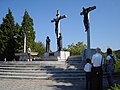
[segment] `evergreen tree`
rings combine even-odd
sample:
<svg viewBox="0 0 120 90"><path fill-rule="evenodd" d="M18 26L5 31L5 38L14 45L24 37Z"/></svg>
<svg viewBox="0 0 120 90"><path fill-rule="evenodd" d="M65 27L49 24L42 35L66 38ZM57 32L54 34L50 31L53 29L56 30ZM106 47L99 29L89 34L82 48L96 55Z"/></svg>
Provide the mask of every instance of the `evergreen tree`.
<svg viewBox="0 0 120 90"><path fill-rule="evenodd" d="M22 30L19 28L21 28L19 24L17 23L16 22L15 29L15 33L14 37L15 43L15 52L18 53L23 52L23 43Z"/></svg>
<svg viewBox="0 0 120 90"><path fill-rule="evenodd" d="M2 42L2 52L1 53L2 57L0 57L2 61L5 57L7 61L8 60L13 60L15 56L14 55L15 51L14 50L15 45L14 47L14 36L13 38L14 34L14 27L15 29L14 20L14 16L13 18L12 13L10 9L8 9L8 15L7 13L5 18L3 18L3 21L1 25L1 32L0 33L2 34L1 38L2 36L1 40L2 40L1 44Z"/></svg>
<svg viewBox="0 0 120 90"><path fill-rule="evenodd" d="M22 23L21 30L26 33L26 39L27 37L26 42L28 47L29 46L32 50L36 47L34 47L35 45L35 41L34 43L35 37L35 32L33 27L34 23L33 25L33 20L29 15L27 11L25 10Z"/></svg>
<svg viewBox="0 0 120 90"><path fill-rule="evenodd" d="M27 43L27 47L28 46L33 50L31 51L39 52L39 56L43 57L43 53L45 52L45 47L41 42L37 42L33 41L35 40L35 34L33 26L34 24L33 25L33 20L29 15L27 11L25 10L22 23L22 25L21 27L18 23L14 24L14 16L13 18L12 13L10 9L8 9L8 15L7 13L4 19L3 17L3 21L1 25L0 26L0 60L4 60L6 58L7 61L12 60L15 58L15 53L23 52L23 32L27 33L26 34L27 40L26 39Z"/></svg>
<svg viewBox="0 0 120 90"><path fill-rule="evenodd" d="M0 59L4 57L2 55L4 51L4 43L6 41L2 38L4 38L3 31L1 29L1 25L0 28Z"/></svg>
<svg viewBox="0 0 120 90"><path fill-rule="evenodd" d="M7 45L7 41L6 43L8 37L6 37L8 36L4 34L6 34L5 29L5 25L4 27L1 23L0 28L0 60L4 60L5 56L4 57L4 52ZM4 18L3 19L4 21ZM3 33L3 31L4 31L4 32Z"/></svg>

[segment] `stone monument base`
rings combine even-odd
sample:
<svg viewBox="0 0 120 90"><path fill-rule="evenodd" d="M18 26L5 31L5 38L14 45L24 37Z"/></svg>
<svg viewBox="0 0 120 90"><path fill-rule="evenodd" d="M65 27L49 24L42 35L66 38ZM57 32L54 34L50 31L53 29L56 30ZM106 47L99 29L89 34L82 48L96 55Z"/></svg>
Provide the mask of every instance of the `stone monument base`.
<svg viewBox="0 0 120 90"><path fill-rule="evenodd" d="M85 48L82 52L82 60L84 61L88 58L89 58L88 54L88 50L86 49ZM90 59L92 59L93 53L94 55L96 53L96 49L90 49Z"/></svg>
<svg viewBox="0 0 120 90"><path fill-rule="evenodd" d="M62 61L66 61L70 55L70 52L68 51L58 51L54 52L45 52L44 54L44 58L42 59L47 60L51 60Z"/></svg>

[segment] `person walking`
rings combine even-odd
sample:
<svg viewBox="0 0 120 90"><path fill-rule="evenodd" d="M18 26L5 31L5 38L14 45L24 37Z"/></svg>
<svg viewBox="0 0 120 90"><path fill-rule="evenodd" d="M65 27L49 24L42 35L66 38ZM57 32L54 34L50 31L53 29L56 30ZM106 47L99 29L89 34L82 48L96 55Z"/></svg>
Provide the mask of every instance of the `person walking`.
<svg viewBox="0 0 120 90"><path fill-rule="evenodd" d="M110 89L113 85L114 87L114 83L112 78L114 71L115 65L114 67L115 62L116 64L114 56L112 54L112 49L110 48L108 48L107 51L106 64L107 78Z"/></svg>
<svg viewBox="0 0 120 90"><path fill-rule="evenodd" d="M31 50L29 46L27 49L28 61L32 61L31 54Z"/></svg>
<svg viewBox="0 0 120 90"><path fill-rule="evenodd" d="M92 57L92 62L91 60L92 64L92 90L102 90L103 88L103 84L102 86L103 82L102 80L103 78L103 73L102 66L104 63L104 59L102 55L101 54L101 49L100 48L96 48L96 55L95 53Z"/></svg>
<svg viewBox="0 0 120 90"><path fill-rule="evenodd" d="M84 67L84 71L86 72L86 89L88 90L92 90L91 87L92 86L91 83L91 70L92 64L91 66L91 61L88 57L86 60L86 63Z"/></svg>

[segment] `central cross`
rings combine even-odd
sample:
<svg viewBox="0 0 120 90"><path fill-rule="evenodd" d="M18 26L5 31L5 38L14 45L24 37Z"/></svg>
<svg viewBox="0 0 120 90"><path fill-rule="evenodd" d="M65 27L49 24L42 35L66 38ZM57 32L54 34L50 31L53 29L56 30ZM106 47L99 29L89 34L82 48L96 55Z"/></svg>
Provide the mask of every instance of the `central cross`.
<svg viewBox="0 0 120 90"><path fill-rule="evenodd" d="M57 18L53 18L53 20L51 20L52 23L55 22L55 33L57 38L59 38L60 30L60 22L58 22L62 19L68 17L66 15L60 16L60 12L61 11L57 10L57 15L56 13Z"/></svg>
<svg viewBox="0 0 120 90"><path fill-rule="evenodd" d="M61 17L60 12L61 11L57 10L57 15L56 13L57 18L53 18L53 20L51 20L52 23L55 22L55 32L57 39L57 45L58 51L60 51L62 47L61 43L62 44L61 42L60 44L61 40L60 42L61 38L60 27L60 20L66 18L68 16L64 15L62 16Z"/></svg>

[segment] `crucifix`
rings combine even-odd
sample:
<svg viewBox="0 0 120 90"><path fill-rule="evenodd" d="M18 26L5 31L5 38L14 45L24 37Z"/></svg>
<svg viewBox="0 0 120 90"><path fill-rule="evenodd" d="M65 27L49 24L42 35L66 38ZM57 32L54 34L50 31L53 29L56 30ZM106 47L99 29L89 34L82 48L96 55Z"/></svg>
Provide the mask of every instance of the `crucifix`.
<svg viewBox="0 0 120 90"><path fill-rule="evenodd" d="M60 20L66 18L67 16L66 15L60 16L60 12L61 11L57 10L57 15L56 13L57 18L53 18L53 20L51 20L52 23L55 22L55 32L57 39L57 43L59 43L58 40L59 42L58 38L59 39L61 33L60 32ZM57 44L57 46L59 50L59 46Z"/></svg>
<svg viewBox="0 0 120 90"><path fill-rule="evenodd" d="M84 16L84 20L83 20L85 28L85 30L87 33L87 47L88 53L88 57L89 59L91 54L90 49L90 29L89 16L89 12L97 8L95 7L97 6L91 6L93 7L84 8L83 6L83 11L79 14Z"/></svg>

